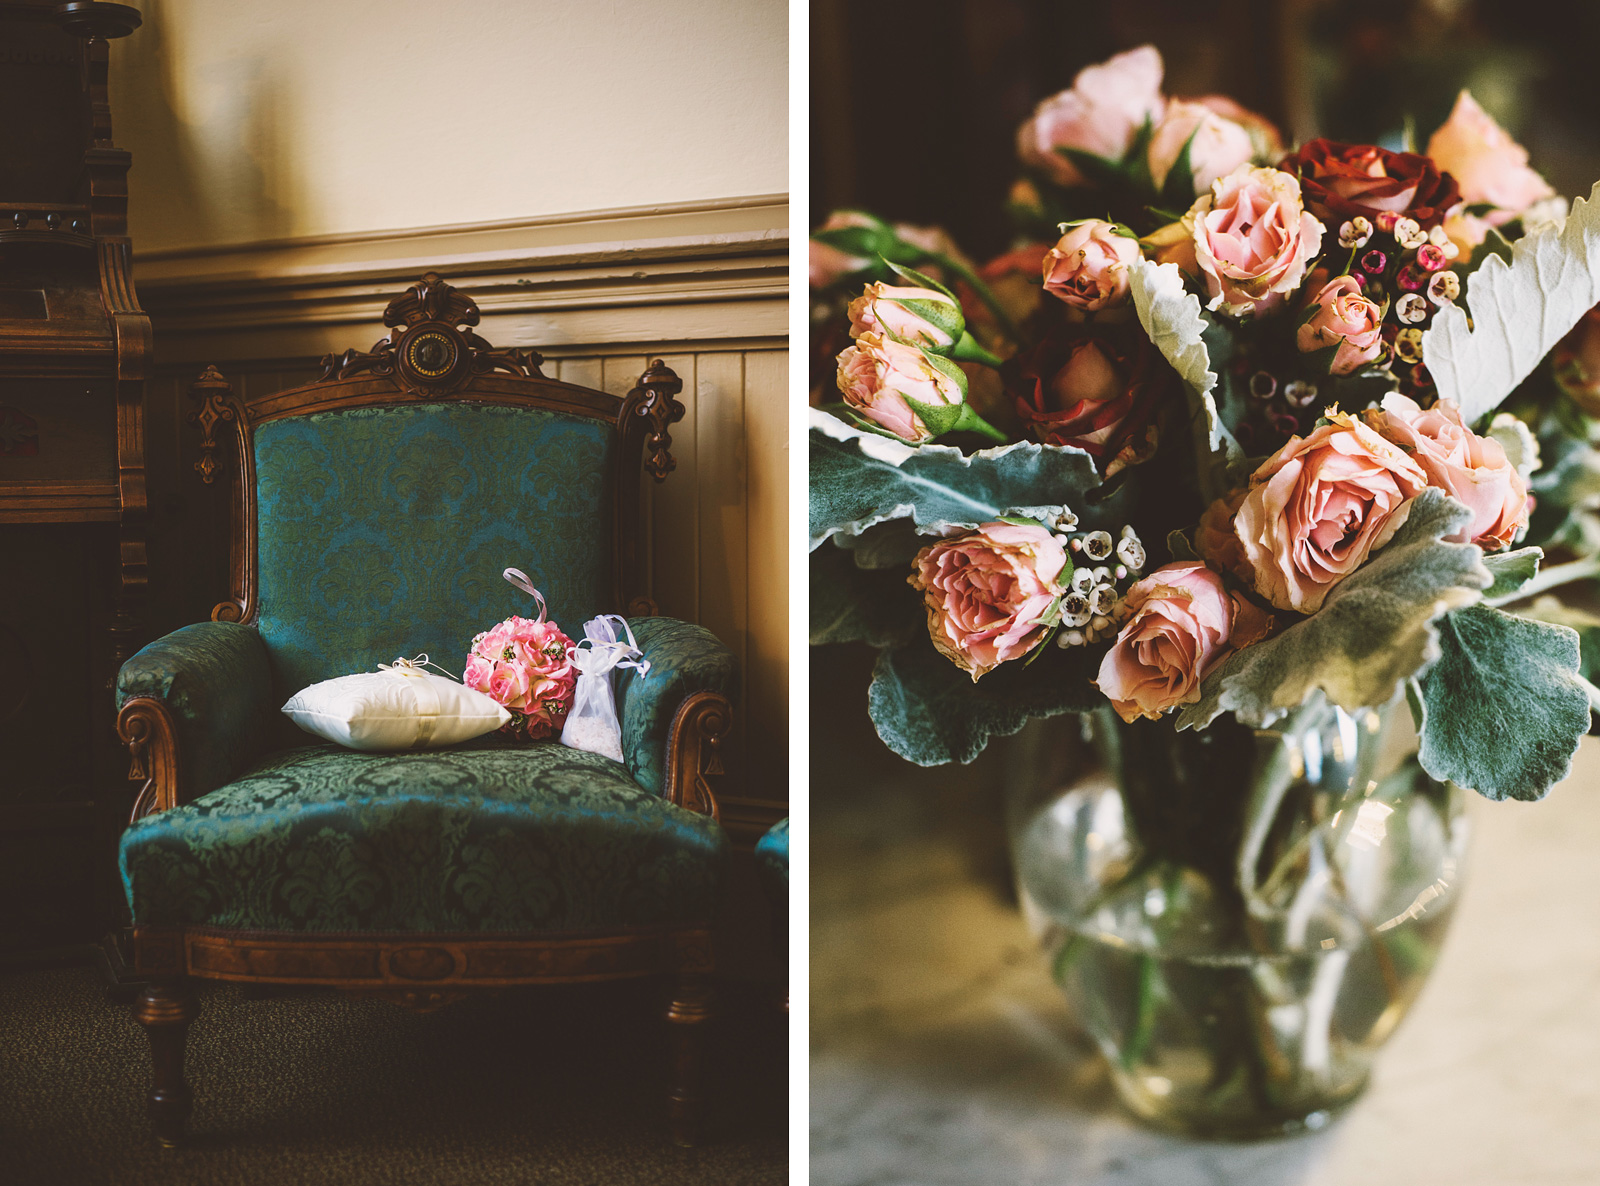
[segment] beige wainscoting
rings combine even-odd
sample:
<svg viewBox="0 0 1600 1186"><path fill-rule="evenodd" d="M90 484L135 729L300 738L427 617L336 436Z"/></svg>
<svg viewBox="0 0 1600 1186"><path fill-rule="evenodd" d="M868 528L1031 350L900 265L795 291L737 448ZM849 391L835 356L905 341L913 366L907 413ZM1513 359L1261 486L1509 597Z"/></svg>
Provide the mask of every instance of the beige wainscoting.
<svg viewBox="0 0 1600 1186"><path fill-rule="evenodd" d="M661 357L683 378L686 418L671 432L678 468L663 485L647 490L653 593L663 613L706 624L740 656L745 680L738 727L729 749L723 811L733 834L745 843L787 812L787 200L779 195L479 225L319 238L136 256L135 276L141 301L154 319L157 367L149 419L153 494L152 629L169 629L204 613L221 594L222 488L203 486L194 470L198 430L188 423L187 385L205 364L216 364L247 393L279 389L316 378L320 355L368 348L384 334L380 315L389 298L431 269L474 297L484 314L478 332L497 346L533 346L545 354L547 375L620 394L629 390L651 358Z"/></svg>

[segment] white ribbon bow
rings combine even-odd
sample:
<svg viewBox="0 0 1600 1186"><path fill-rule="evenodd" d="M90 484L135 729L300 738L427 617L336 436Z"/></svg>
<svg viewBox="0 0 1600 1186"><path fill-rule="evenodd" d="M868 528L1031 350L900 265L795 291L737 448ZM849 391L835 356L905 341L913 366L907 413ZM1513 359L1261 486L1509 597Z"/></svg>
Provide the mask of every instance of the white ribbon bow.
<svg viewBox="0 0 1600 1186"><path fill-rule="evenodd" d="M538 616L536 620L541 623L546 620L547 608L546 601L542 594L531 582L527 575L517 568L506 568L503 572L503 578L514 586L531 595L536 601L538 605Z"/></svg>
<svg viewBox="0 0 1600 1186"><path fill-rule="evenodd" d="M426 667L430 667L451 679L461 683L459 678L436 664L432 663L427 653L421 653L411 660L399 656L392 664L379 664L379 669L392 671L402 674L407 674L412 672L423 673Z"/></svg>
<svg viewBox="0 0 1600 1186"><path fill-rule="evenodd" d="M619 615L612 614L599 616L585 623L585 637L570 648L568 657L581 672L605 673L616 668L632 668L638 671L640 679L647 677L651 664L644 658L625 619ZM618 629L626 636L627 642L621 641L618 636Z"/></svg>

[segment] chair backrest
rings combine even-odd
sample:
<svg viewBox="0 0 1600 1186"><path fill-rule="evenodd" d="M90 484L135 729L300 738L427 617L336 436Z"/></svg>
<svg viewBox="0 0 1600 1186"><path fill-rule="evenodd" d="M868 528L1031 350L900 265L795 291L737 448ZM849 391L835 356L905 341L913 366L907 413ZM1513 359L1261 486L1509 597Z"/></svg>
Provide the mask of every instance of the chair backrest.
<svg viewBox="0 0 1600 1186"><path fill-rule="evenodd" d="M458 675L473 635L514 613L532 616L531 600L501 579L505 567L522 568L548 599L550 616L577 637L586 619L600 612L649 613L639 536L641 450L648 440L652 452L645 468L660 480L673 466L666 426L683 415L680 380L657 361L625 399L545 378L535 351L495 350L469 329L480 317L471 300L430 274L387 307L385 321L394 331L368 352L325 357L319 381L287 391L241 401L214 370L201 377L204 474L216 422L233 421L240 463L234 503L234 595L214 609L212 618L256 624L269 650L279 691L286 696L311 683L423 652Z"/></svg>

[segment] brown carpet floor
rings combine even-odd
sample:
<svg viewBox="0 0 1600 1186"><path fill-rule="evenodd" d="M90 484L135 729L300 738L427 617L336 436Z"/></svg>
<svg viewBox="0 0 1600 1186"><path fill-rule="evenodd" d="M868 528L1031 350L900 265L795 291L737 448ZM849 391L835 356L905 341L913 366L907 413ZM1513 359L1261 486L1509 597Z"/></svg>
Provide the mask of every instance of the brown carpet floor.
<svg viewBox="0 0 1600 1186"><path fill-rule="evenodd" d="M150 1066L147 1042L126 1006L109 1002L93 969L74 967L0 973L0 1182L7 1186L66 1184L240 1186L244 1184L548 1184L552 1186L786 1183L786 1020L755 987L725 986L712 1042L711 1130L704 1148L673 1148L665 1124L664 986L645 982L520 990L468 999L434 1014L412 1015L387 1003L314 990L250 1000L235 985L201 985L201 1015L189 1032L187 1069L195 1100L189 1148L162 1151L149 1135L143 1110Z"/></svg>

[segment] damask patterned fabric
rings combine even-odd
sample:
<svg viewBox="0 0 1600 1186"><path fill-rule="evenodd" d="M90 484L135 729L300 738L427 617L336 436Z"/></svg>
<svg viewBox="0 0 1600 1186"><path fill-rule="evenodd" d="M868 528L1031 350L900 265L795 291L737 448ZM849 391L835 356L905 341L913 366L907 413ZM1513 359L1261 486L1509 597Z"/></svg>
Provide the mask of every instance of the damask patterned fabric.
<svg viewBox="0 0 1600 1186"><path fill-rule="evenodd" d="M116 701L119 710L130 698L149 697L163 701L175 716L180 752L180 775L185 793L199 795L224 784L266 749L277 713L266 650L256 630L235 623L207 622L184 627L146 646L124 663L117 676Z"/></svg>
<svg viewBox="0 0 1600 1186"><path fill-rule="evenodd" d="M611 607L612 476L616 450L613 424L553 411L454 402L338 411L269 421L255 430L259 536L260 632L272 661L279 700L315 682L422 652L459 676L473 635L514 613L532 616L530 600L501 579L506 566L521 568L548 599L550 614L568 633L580 636L584 620Z"/></svg>
<svg viewBox="0 0 1600 1186"><path fill-rule="evenodd" d="M712 819L676 807L637 786L613 760L549 742L517 745L493 736L447 750L392 754L359 753L324 744L273 754L243 777L189 805L146 817L124 832L119 860L135 924L319 932L588 932L640 926L707 923L714 911L727 849L725 833Z"/></svg>
<svg viewBox="0 0 1600 1186"><path fill-rule="evenodd" d="M788 818L776 824L758 840L754 850L758 873L769 896L776 902L786 901L789 877Z"/></svg>
<svg viewBox="0 0 1600 1186"><path fill-rule="evenodd" d="M629 669L619 671L617 690L625 765L641 786L660 795L666 782L666 752L672 719L686 697L698 691L720 692L733 700L738 689L738 667L732 652L708 629L668 617L628 619L642 653L651 665L646 679Z"/></svg>

